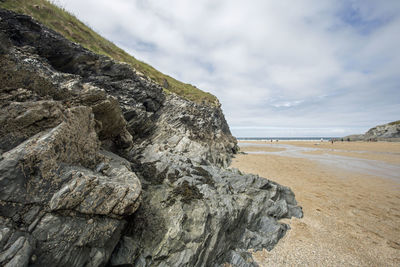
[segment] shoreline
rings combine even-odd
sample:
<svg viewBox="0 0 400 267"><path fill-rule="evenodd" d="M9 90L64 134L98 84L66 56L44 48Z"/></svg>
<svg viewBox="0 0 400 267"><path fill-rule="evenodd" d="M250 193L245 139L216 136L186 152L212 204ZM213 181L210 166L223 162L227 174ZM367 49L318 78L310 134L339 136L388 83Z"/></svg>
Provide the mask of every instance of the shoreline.
<svg viewBox="0 0 400 267"><path fill-rule="evenodd" d="M329 142L301 141L284 141L273 143L261 141L249 141L239 141L238 143L241 150L245 149L255 151L265 151L260 147L267 148L270 150L275 150L286 145L309 149L309 151L302 151L306 154L331 154L347 156L351 158L371 159L399 165L400 167L400 143L388 142L363 142L359 141L353 142L334 142L333 144Z"/></svg>
<svg viewBox="0 0 400 267"><path fill-rule="evenodd" d="M237 168L244 172L254 173L291 188L295 194L299 205L303 207L304 218L300 219L295 218L282 220L282 222L289 224L291 229L272 251L264 251L253 253L260 266L326 265L331 266L345 265L380 266L398 266L400 262L400 242L399 238L400 228L400 182L382 177L359 173L355 170L348 170L326 165L306 157L292 157L280 155L278 151L262 154L256 154L238 155L233 161L231 167ZM379 160L379 152L390 151L389 157L394 157L393 162L397 162L400 152L400 144L390 143L386 144L371 142L358 143L352 142L347 142L339 149L351 151L364 151L365 155L373 155L376 161L385 161L384 156ZM296 147L316 147L310 142L299 143L287 141L287 145L292 145ZM268 146L263 142L264 147L248 146L252 151L277 148L273 145ZM318 149L322 149L327 154L335 152L318 144ZM241 150L246 152L246 147L241 144ZM346 155L356 159L353 155Z"/></svg>
<svg viewBox="0 0 400 267"><path fill-rule="evenodd" d="M248 141L255 142L272 142L270 141L275 142L279 141L284 142L284 141L293 142L291 141L297 142L301 141L308 142L317 142L321 141L321 138L317 138L312 137L311 139L293 138L295 139L289 138L280 138L276 137L274 138L268 138L262 139L252 138L246 139L248 138L237 138L235 139L239 142L244 142ZM322 137L323 141L327 142L331 140L333 138L327 137Z"/></svg>
<svg viewBox="0 0 400 267"><path fill-rule="evenodd" d="M255 142L272 142L279 142L319 142L322 140L320 139L282 139L278 138L264 139L240 139L236 138L237 142L248 142L246 141ZM349 140L351 141L343 140L343 141L333 138L334 143L400 143L400 140L396 139L390 140L392 139L384 140L371 141L355 140ZM325 142L330 143L331 139L332 138L323 138L323 142Z"/></svg>

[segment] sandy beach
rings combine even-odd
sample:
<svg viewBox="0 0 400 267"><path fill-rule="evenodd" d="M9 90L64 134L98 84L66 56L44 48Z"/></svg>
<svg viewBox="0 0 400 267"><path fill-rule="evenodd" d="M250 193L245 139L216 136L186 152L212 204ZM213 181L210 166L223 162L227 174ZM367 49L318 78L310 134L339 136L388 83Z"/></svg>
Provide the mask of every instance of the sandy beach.
<svg viewBox="0 0 400 267"><path fill-rule="evenodd" d="M299 203L303 208L305 218L285 220L281 221L290 225L291 229L272 251L256 252L254 256L260 266L400 266L400 143L374 142L337 142L333 144L326 142L299 141L281 142L240 142L241 150L249 153L245 155L237 155L231 166L244 172L255 173L289 187L293 190Z"/></svg>

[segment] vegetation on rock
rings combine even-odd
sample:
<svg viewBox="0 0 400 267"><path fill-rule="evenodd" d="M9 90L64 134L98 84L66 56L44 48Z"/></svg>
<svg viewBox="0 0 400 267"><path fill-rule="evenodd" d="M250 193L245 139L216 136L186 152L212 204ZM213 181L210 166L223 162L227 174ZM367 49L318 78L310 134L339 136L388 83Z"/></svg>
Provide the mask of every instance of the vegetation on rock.
<svg viewBox="0 0 400 267"><path fill-rule="evenodd" d="M394 121L387 124L389 125L396 125L400 124L400 120L396 120L398 121Z"/></svg>
<svg viewBox="0 0 400 267"><path fill-rule="evenodd" d="M118 61L127 63L163 87L165 91L169 91L200 104L207 104L215 106L219 105L218 99L213 95L203 91L190 84L183 83L171 77L160 72L151 66L135 58L111 42L105 39L64 9L46 0L4 0L0 2L0 7L31 16L48 27L61 34L66 38L98 54L104 55Z"/></svg>

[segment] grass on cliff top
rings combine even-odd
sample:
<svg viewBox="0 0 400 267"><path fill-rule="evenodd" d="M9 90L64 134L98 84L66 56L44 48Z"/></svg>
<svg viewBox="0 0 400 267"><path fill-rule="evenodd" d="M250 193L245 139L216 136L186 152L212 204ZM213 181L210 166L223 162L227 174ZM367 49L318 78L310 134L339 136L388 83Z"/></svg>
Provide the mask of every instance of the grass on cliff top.
<svg viewBox="0 0 400 267"><path fill-rule="evenodd" d="M400 124L400 120L396 121L394 121L387 124L391 125L396 125Z"/></svg>
<svg viewBox="0 0 400 267"><path fill-rule="evenodd" d="M68 39L96 53L107 56L115 60L127 63L134 67L135 69L149 77L149 78L163 87L166 92L170 91L194 102L207 104L215 106L219 103L216 97L210 93L204 92L192 85L183 83L171 77L160 72L144 62L138 60L111 42L102 37L80 21L74 16L65 10L46 0L0 0L0 7L31 16L39 22L61 34Z"/></svg>

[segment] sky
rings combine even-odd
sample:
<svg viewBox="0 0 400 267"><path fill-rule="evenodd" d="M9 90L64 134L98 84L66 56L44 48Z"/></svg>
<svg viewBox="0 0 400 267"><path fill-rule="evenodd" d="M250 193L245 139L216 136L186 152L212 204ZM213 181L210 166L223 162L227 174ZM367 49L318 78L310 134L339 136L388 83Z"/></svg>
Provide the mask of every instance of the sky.
<svg viewBox="0 0 400 267"><path fill-rule="evenodd" d="M233 135L239 137L337 137L365 132L373 126L400 119L400 0L323 0L249 0L245 1L227 0L112 0L56 0L57 4L68 10L104 37L110 40L138 59L148 63L160 71L186 83L191 84L218 97Z"/></svg>

